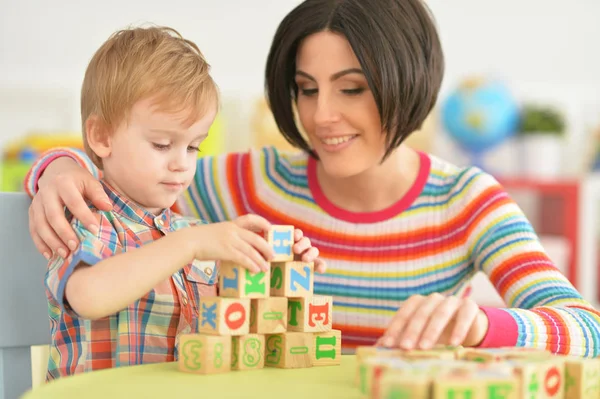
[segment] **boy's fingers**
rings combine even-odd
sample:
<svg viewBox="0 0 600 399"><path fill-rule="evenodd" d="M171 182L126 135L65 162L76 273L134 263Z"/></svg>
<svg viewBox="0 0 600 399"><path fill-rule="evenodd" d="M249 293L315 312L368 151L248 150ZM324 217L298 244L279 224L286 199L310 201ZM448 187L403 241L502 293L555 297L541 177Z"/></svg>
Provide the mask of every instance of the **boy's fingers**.
<svg viewBox="0 0 600 399"><path fill-rule="evenodd" d="M293 252L298 255L302 254L310 248L311 248L311 244L310 240L306 237L303 237L293 245ZM304 255L303 258L304 260Z"/></svg>
<svg viewBox="0 0 600 399"><path fill-rule="evenodd" d="M275 256L273 249L269 246L268 242L263 237L252 232L248 230L242 230L241 235L243 240L254 249L257 254L262 254L261 259L262 262L269 261Z"/></svg>
<svg viewBox="0 0 600 399"><path fill-rule="evenodd" d="M296 242L300 241L303 237L303 234L302 230L298 229L295 229L294 232L294 241Z"/></svg>
<svg viewBox="0 0 600 399"><path fill-rule="evenodd" d="M264 218L260 216L252 214L247 214L236 219L235 222L239 227L256 232L261 232L270 230L271 224Z"/></svg>
<svg viewBox="0 0 600 399"><path fill-rule="evenodd" d="M322 259L317 257L314 261L315 267L315 269L317 272L322 274L326 272L327 268L327 266L326 262Z"/></svg>

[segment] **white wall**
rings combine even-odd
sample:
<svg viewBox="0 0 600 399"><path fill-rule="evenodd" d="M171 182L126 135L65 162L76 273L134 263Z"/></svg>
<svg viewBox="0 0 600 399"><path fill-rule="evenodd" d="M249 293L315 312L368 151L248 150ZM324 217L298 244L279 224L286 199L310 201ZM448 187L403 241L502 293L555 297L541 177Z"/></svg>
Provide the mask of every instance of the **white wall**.
<svg viewBox="0 0 600 399"><path fill-rule="evenodd" d="M147 0L74 1L70 0L0 0L0 146L30 129L78 129L78 91L87 62L95 50L110 33L129 24L147 21L173 26L186 36L197 42L213 66L214 75L226 97L244 102L262 94L264 64L272 35L281 19L299 0ZM447 59L447 71L443 88L443 94L462 77L474 73L482 73L503 79L512 86L518 98L542 98L563 103L573 118L574 144L577 148L583 124L591 120L600 121L592 113L600 113L600 23L600 0L427 0L438 22ZM447 140L441 140L438 152L450 158L461 159L457 149Z"/></svg>

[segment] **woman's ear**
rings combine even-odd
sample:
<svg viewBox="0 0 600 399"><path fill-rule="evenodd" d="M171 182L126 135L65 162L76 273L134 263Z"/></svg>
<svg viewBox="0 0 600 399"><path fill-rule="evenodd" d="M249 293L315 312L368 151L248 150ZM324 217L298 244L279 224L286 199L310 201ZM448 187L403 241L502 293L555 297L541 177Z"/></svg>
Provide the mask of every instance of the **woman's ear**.
<svg viewBox="0 0 600 399"><path fill-rule="evenodd" d="M85 131L87 142L89 147L98 158L102 159L108 157L111 153L111 138L108 129L97 115L90 115L85 124Z"/></svg>

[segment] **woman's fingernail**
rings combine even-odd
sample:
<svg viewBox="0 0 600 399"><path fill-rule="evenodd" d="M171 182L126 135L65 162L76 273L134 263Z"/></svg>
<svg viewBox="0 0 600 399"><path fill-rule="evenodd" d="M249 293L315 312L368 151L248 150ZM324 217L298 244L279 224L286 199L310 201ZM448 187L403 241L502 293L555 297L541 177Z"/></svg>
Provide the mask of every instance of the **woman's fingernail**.
<svg viewBox="0 0 600 399"><path fill-rule="evenodd" d="M68 246L71 251L74 251L77 247L77 243L73 240L69 240L68 242Z"/></svg>
<svg viewBox="0 0 600 399"><path fill-rule="evenodd" d="M51 259L50 258L50 254L48 252L44 252L43 255L46 259L47 260Z"/></svg>
<svg viewBox="0 0 600 399"><path fill-rule="evenodd" d="M413 344L411 340L410 339L406 339L402 341L402 347L406 349L412 349Z"/></svg>
<svg viewBox="0 0 600 399"><path fill-rule="evenodd" d="M395 340L391 337L386 337L383 342L384 346L389 347L391 347L393 345L394 341Z"/></svg>
<svg viewBox="0 0 600 399"><path fill-rule="evenodd" d="M61 256L63 259L66 258L67 253L66 252L63 248L59 248L57 252L58 252L59 256Z"/></svg>
<svg viewBox="0 0 600 399"><path fill-rule="evenodd" d="M420 343L420 347L423 349L428 349L430 346L430 341L426 339L422 339Z"/></svg>

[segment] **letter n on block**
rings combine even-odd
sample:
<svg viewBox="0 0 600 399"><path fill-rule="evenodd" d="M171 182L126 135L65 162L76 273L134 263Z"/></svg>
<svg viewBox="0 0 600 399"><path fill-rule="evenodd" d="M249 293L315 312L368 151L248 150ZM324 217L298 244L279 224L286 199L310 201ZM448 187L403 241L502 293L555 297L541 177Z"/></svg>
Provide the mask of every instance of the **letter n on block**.
<svg viewBox="0 0 600 399"><path fill-rule="evenodd" d="M313 296L300 298L288 298L288 331L309 332L322 332L331 330L332 326L332 296L326 296L317 295Z"/></svg>
<svg viewBox="0 0 600 399"><path fill-rule="evenodd" d="M314 341L313 344L313 351L311 355L311 361L313 366L322 366L337 365L341 364L341 330L330 330L330 331L313 334Z"/></svg>
<svg viewBox="0 0 600 399"><path fill-rule="evenodd" d="M199 329L200 333L215 335L244 335L249 333L250 309L250 299L246 298L205 297L201 297L199 304L200 308Z"/></svg>
<svg viewBox="0 0 600 399"><path fill-rule="evenodd" d="M270 271L252 274L246 269L236 264L229 262L222 262L220 266L219 292L219 296L225 297L242 298L262 298L269 297L270 293Z"/></svg>
<svg viewBox="0 0 600 399"><path fill-rule="evenodd" d="M275 254L275 255L271 262L277 262L292 261L294 258L292 247L294 243L294 226L286 225L273 225L270 231L265 233L265 237Z"/></svg>
<svg viewBox="0 0 600 399"><path fill-rule="evenodd" d="M310 262L293 261L291 262L282 262L272 263L271 270L271 296L288 297L305 297L312 296L314 284L314 263Z"/></svg>
<svg viewBox="0 0 600 399"><path fill-rule="evenodd" d="M179 342L179 350L178 367L180 371L201 374L214 374L227 372L231 370L231 342L232 338L229 336L215 336L196 334L185 334L180 337Z"/></svg>

